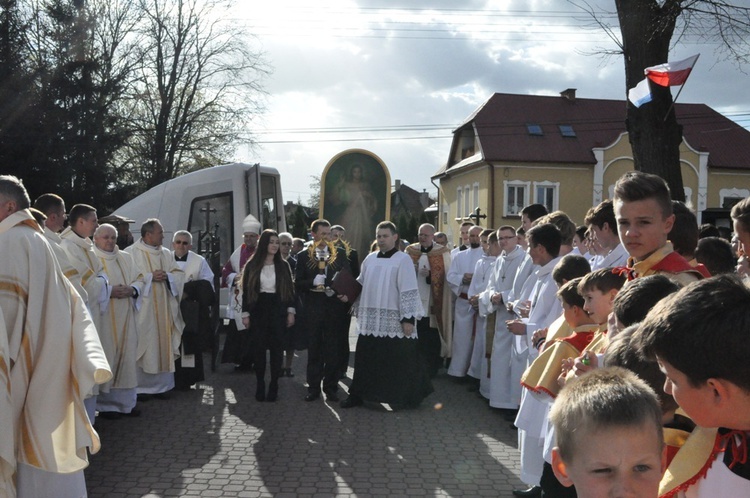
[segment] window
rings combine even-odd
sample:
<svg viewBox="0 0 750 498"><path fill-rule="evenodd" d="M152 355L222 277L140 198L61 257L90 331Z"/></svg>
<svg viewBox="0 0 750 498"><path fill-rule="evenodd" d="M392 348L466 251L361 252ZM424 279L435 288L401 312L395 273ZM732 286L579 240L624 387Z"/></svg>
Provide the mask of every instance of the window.
<svg viewBox="0 0 750 498"><path fill-rule="evenodd" d="M571 125L559 125L559 129L562 136L565 137L576 137L576 133Z"/></svg>
<svg viewBox="0 0 750 498"><path fill-rule="evenodd" d="M261 175L261 197L262 201L261 205L262 211L262 217L261 222L263 227L267 229L272 229L278 231L278 218L276 196L276 180L273 176L267 175Z"/></svg>
<svg viewBox="0 0 750 498"><path fill-rule="evenodd" d="M462 194L463 192L462 187L458 187L457 189L456 206L456 218L460 220L463 216L463 198Z"/></svg>
<svg viewBox="0 0 750 498"><path fill-rule="evenodd" d="M741 189L733 188L731 189L720 189L719 193L720 197L720 206L725 209L731 209L736 203L745 198L750 196L750 190L746 189Z"/></svg>
<svg viewBox="0 0 750 498"><path fill-rule="evenodd" d="M504 181L505 200L503 208L503 217L509 217L520 216L521 211L529 202L530 182L514 181Z"/></svg>
<svg viewBox="0 0 750 498"><path fill-rule="evenodd" d="M538 136L542 136L543 132L541 126L537 124L527 124L527 130L529 135Z"/></svg>
<svg viewBox="0 0 750 498"><path fill-rule="evenodd" d="M469 185L464 186L464 207L463 216L468 217L472 212L472 207L471 200L470 196L471 192Z"/></svg>
<svg viewBox="0 0 750 498"><path fill-rule="evenodd" d="M234 248L233 232L232 192L218 194L194 199L191 206L190 216L187 229L193 236L193 250L202 254L212 265L212 260L206 252L209 250L201 239L207 232L215 229L220 241L220 253L218 260L220 265L228 260Z"/></svg>
<svg viewBox="0 0 750 498"><path fill-rule="evenodd" d="M559 198L558 194L559 190L559 183L555 183L547 181L543 181L541 182L534 182L534 202L544 205L547 209L549 213L558 210Z"/></svg>

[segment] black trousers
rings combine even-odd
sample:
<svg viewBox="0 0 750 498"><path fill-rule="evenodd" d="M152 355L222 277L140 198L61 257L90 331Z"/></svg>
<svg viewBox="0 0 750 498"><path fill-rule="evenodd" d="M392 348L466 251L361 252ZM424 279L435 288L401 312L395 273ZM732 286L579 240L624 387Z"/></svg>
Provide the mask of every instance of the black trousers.
<svg viewBox="0 0 750 498"><path fill-rule="evenodd" d="M328 297L325 293L311 292L306 296L305 307L305 326L309 341L308 348L307 381L309 392L320 392L322 384L324 392L336 392L339 378L342 351L341 344L341 329L344 325L344 321L349 319L347 312L348 306L340 301L334 296Z"/></svg>
<svg viewBox="0 0 750 498"><path fill-rule="evenodd" d="M251 314L251 323L250 333L254 358L254 368L258 381L264 380L267 363L266 358L266 352L270 350L270 376L272 384L278 379L282 365L283 349L282 342L286 319L286 310L281 308L282 304L276 294L260 293L256 305Z"/></svg>

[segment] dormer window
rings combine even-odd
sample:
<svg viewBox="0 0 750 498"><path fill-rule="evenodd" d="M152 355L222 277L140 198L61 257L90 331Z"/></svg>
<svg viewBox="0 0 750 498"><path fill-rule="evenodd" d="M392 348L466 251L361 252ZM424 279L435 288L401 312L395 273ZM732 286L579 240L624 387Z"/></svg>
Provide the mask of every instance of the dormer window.
<svg viewBox="0 0 750 498"><path fill-rule="evenodd" d="M559 129L562 136L565 137L576 137L576 135L575 131L571 125L559 125Z"/></svg>
<svg viewBox="0 0 750 498"><path fill-rule="evenodd" d="M543 136L543 132L541 126L538 124L527 124L527 130L529 134L529 135L538 136Z"/></svg>

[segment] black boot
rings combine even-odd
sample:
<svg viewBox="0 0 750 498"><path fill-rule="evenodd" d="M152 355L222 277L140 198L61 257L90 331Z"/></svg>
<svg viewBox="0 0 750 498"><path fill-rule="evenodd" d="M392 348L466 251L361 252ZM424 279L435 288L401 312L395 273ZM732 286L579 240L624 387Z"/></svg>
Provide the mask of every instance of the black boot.
<svg viewBox="0 0 750 498"><path fill-rule="evenodd" d="M263 378L258 378L257 381L255 399L260 402L265 401L266 397L265 382Z"/></svg>

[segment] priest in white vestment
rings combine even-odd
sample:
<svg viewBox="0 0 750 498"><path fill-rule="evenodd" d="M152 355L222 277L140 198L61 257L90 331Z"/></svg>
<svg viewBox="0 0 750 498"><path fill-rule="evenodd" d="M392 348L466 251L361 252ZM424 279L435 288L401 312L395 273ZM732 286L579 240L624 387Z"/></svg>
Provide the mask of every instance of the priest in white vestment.
<svg viewBox="0 0 750 498"><path fill-rule="evenodd" d="M214 289L214 274L205 258L192 251L192 234L185 230L179 230L174 233L172 243L173 254L178 267L185 273L184 279L185 283L199 280L205 280L209 282Z"/></svg>
<svg viewBox="0 0 750 498"><path fill-rule="evenodd" d="M48 193L40 196L34 202L34 208L44 213L47 217L44 223L44 234L58 261L64 274L81 296L84 302L88 302L88 295L82 284L82 277L76 268L72 265L66 252L62 247L62 240L59 234L63 231L67 217L64 200L59 196L55 194Z"/></svg>
<svg viewBox="0 0 750 498"><path fill-rule="evenodd" d="M16 177L4 175L0 177L0 266L0 333L0 360L6 367L0 376L5 378L0 391L2 431L0 450L0 494L33 498L87 495L83 470L88 464L88 452L95 453L100 449L99 439L87 416L83 400L96 384L106 382L112 376L100 342L84 304L63 274L41 229L28 210L30 203L24 187Z"/></svg>
<svg viewBox="0 0 750 498"><path fill-rule="evenodd" d="M175 359L179 357L179 350L184 324L179 307L184 279L184 274L175 263L172 253L162 246L164 231L159 219L147 219L141 228L141 238L126 250L132 257L144 279L142 295L142 305L137 314L138 343L137 352L138 394L155 395L159 398L169 397L165 393L174 388Z"/></svg>
<svg viewBox="0 0 750 498"><path fill-rule="evenodd" d="M360 275L357 280L362 284L362 292L354 306L354 311L357 318L357 339L353 378L348 397L340 403L344 409L360 405L365 401L388 404L398 408L416 407L433 389L425 364L421 361L417 346L416 322L424 315L418 290L416 276L411 258L397 248L398 235L394 223L381 221L376 230L376 238L379 250L368 255L362 263Z"/></svg>
<svg viewBox="0 0 750 498"><path fill-rule="evenodd" d="M480 390L481 381L488 378L488 359L486 355L486 336L487 314L479 313L479 297L486 289L495 263L501 251L496 231L487 228L480 236L480 244L484 253L482 257L477 261L473 274L471 283L468 290L469 300L476 322L474 330L473 348L468 371L468 375L476 380L476 390ZM494 320L492 326L494 327Z"/></svg>
<svg viewBox="0 0 750 498"><path fill-rule="evenodd" d="M98 227L94 235L94 251L101 263L110 285L109 301L102 309L102 317L98 331L104 349L113 371L113 379L100 387L96 405L100 416L117 419L121 414L138 415L138 410L134 410L137 398L136 388L138 384L136 369L137 335L136 320L136 311L142 302L141 297L144 278L134 263L131 255L119 250L116 244L118 234L115 226L104 224Z"/></svg>
<svg viewBox="0 0 750 498"><path fill-rule="evenodd" d="M475 315L469 302L468 290L476 263L484 255L478 240L483 229L478 226L473 226L469 231L469 238L470 248L455 254L446 278L456 299L453 316L454 320L450 365L447 373L452 376L460 378L465 377L468 370L473 348L473 339Z"/></svg>

